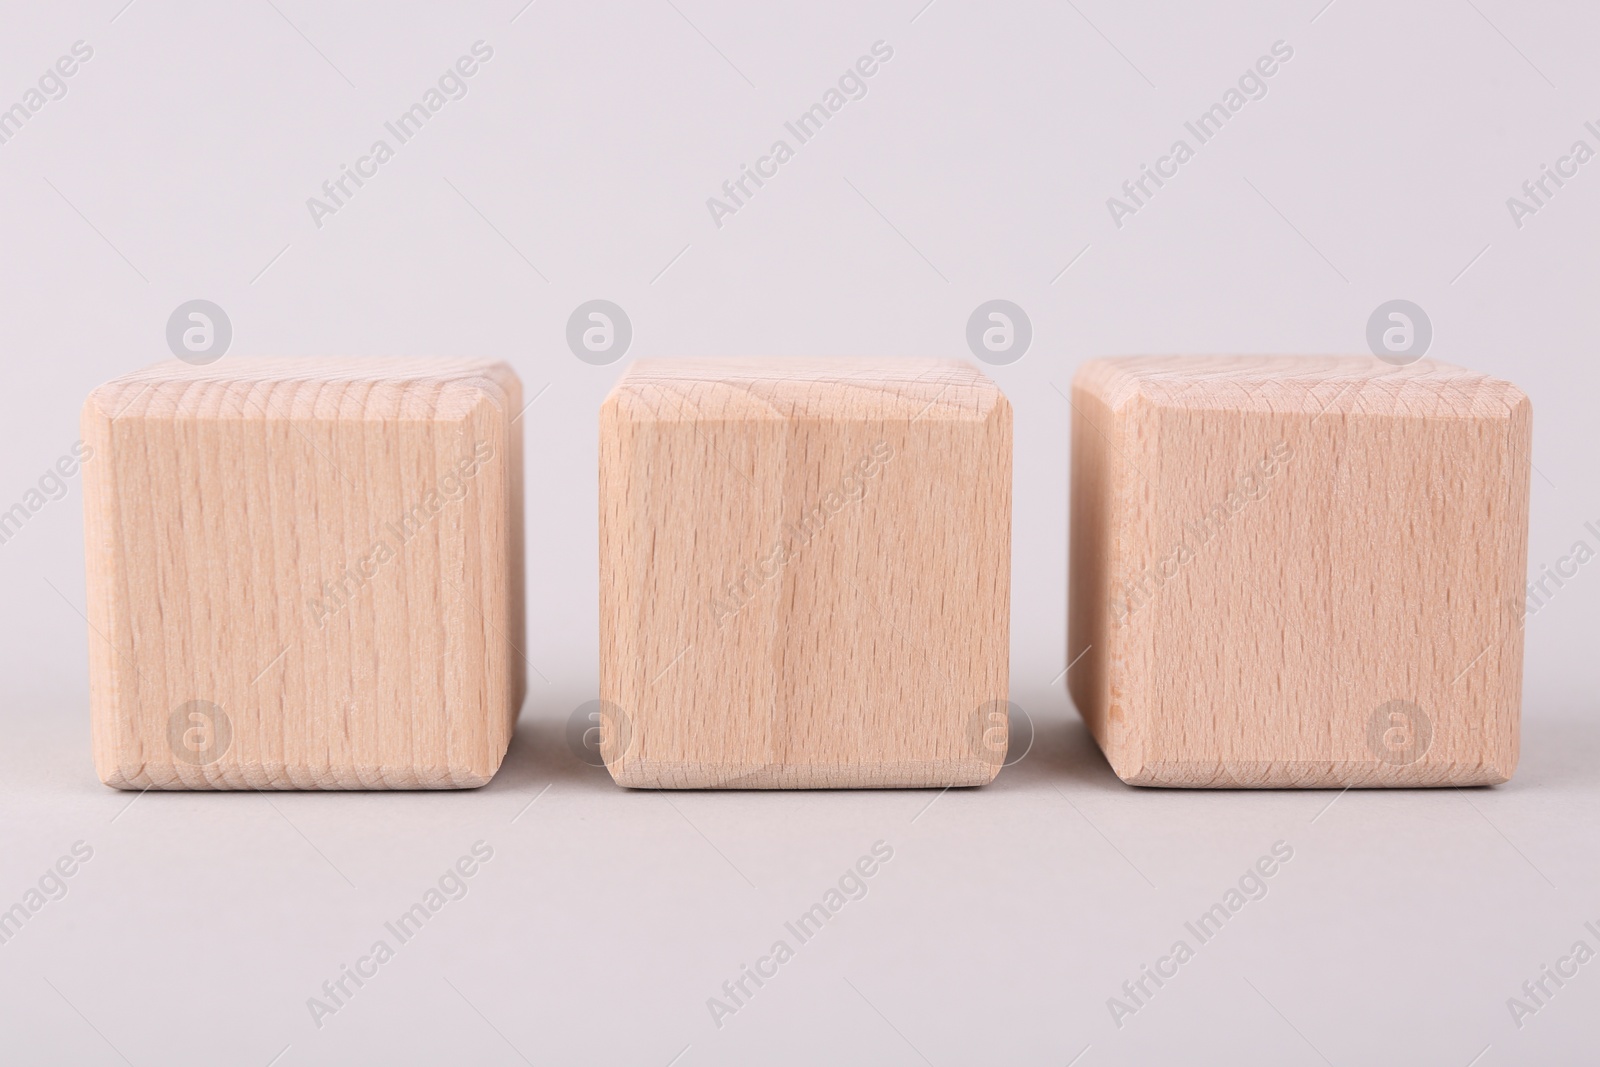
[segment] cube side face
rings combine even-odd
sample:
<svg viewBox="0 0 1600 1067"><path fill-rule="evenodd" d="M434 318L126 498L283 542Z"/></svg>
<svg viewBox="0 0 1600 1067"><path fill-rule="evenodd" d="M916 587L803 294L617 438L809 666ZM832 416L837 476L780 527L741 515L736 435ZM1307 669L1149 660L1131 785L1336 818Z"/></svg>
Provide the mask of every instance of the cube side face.
<svg viewBox="0 0 1600 1067"><path fill-rule="evenodd" d="M879 419L844 411L836 418L771 419L657 418L676 410L674 397L645 390L602 413L601 692L627 722L614 747L601 746L613 776L624 786L780 788L976 785L991 781L1004 758L1003 709L1008 679L1011 415L1002 397L986 413L914 419L915 409Z"/></svg>
<svg viewBox="0 0 1600 1067"><path fill-rule="evenodd" d="M1066 680L1069 693L1090 731L1120 776L1138 772L1137 740L1112 688L1114 658L1120 646L1112 640L1116 620L1108 609L1112 599L1112 575L1118 572L1117 518L1125 509L1120 499L1126 474L1114 435L1123 427L1095 378L1096 368L1091 362L1074 381L1071 444L1068 643Z"/></svg>
<svg viewBox="0 0 1600 1067"><path fill-rule="evenodd" d="M523 653L527 646L525 476L522 418L525 414L522 385L514 370L508 364L496 363L485 369L489 387L482 389L482 398L473 405L471 439L486 442L504 441L503 462L487 461L492 465L503 497L506 520L499 525L505 558L506 596L503 606L492 598L487 606L504 614L487 616L508 648L510 695L506 711L508 744L527 693L529 664ZM506 745L501 746L502 759Z"/></svg>
<svg viewBox="0 0 1600 1067"><path fill-rule="evenodd" d="M1128 694L1107 713L1128 715L1139 738L1138 756L1112 765L1135 784L1190 786L1410 786L1491 784L1506 780L1516 764L1522 645L1519 610L1526 555L1530 421L1526 399L1464 416L1440 408L1322 413L1312 410L1220 409L1165 403L1142 396L1122 412L1119 438L1137 469L1112 534L1123 550L1112 579L1111 690Z"/></svg>
<svg viewBox="0 0 1600 1067"><path fill-rule="evenodd" d="M91 619L95 625L91 671L95 760L102 781L117 787L347 789L472 787L490 780L509 742L521 681L508 636L517 630L513 581L521 570L510 515L519 450L512 446L508 390L477 383L444 386L428 399L434 417L376 418L364 407L393 399L371 383L277 383L269 385L211 382L152 385L144 398L126 404L120 391L114 417L92 396L83 420L101 461L86 481Z"/></svg>

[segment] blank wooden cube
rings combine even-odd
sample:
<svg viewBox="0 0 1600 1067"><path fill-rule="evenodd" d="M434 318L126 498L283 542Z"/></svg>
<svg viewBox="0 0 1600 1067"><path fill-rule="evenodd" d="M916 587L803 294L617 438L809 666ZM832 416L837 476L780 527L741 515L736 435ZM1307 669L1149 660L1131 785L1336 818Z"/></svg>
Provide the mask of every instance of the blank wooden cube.
<svg viewBox="0 0 1600 1067"><path fill-rule="evenodd" d="M503 759L525 688L521 491L520 382L505 364L466 360L230 359L205 367L166 362L98 387L83 407L83 435L95 452L84 468L93 751L99 777L118 788L398 789L471 787L487 783Z"/></svg>
<svg viewBox="0 0 1600 1067"><path fill-rule="evenodd" d="M640 360L620 381L602 408L600 453L601 694L608 710L600 751L616 781L626 786L776 788L980 785L993 779L1005 757L1008 656L1011 453L1011 407L993 383L971 366L950 360Z"/></svg>
<svg viewBox="0 0 1600 1067"><path fill-rule="evenodd" d="M1396 367L1367 358L1138 358L1092 360L1074 379L1069 680L1072 696L1118 776L1140 785L1285 787L1482 785L1507 781L1517 762L1532 414L1526 397L1508 382L1436 362Z"/></svg>

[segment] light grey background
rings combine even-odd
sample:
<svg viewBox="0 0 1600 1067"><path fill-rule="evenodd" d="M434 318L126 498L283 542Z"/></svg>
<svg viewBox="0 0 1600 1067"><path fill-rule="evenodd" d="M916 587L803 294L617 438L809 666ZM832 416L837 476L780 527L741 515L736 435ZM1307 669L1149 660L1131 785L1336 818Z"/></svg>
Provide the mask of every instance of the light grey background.
<svg viewBox="0 0 1600 1067"><path fill-rule="evenodd" d="M526 415L529 655L539 671L504 770L482 791L431 795L132 795L100 787L89 763L80 485L0 547L0 909L14 903L78 840L94 856L0 953L0 1032L7 1062L174 1064L512 1063L964 1063L1495 1064L1587 1061L1600 1034L1600 962L1590 962L1518 1029L1505 1002L1600 923L1596 699L1600 564L1589 565L1528 623L1522 766L1511 785L1479 791L1199 793L1131 790L1114 779L1063 694L1069 380L1078 362L1103 353L1361 353L1368 314L1386 299L1413 299L1433 320L1433 356L1511 378L1535 409L1530 569L1556 562L1600 515L1594 417L1600 160L1588 164L1518 228L1505 201L1600 123L1599 16L1587 5L1474 0L1126 5L1103 1L734 4L710 0L373 5L274 0L37 5L8 0L0 30L0 107L9 106L80 39L94 55L0 152L0 509L12 505L74 444L81 398L98 382L166 356L165 320L182 301L211 299L231 316L234 354L472 355L508 359L539 400ZM1016 407L1012 695L1039 727L1033 751L983 791L668 795L622 791L567 752L562 730L596 680L596 407L631 358L710 354L964 356L967 315L997 297L1027 309L1035 339L1021 361L991 370ZM455 901L319 1029L306 1004L479 839L495 854ZM719 1030L706 1004L879 839L895 854L848 907ZM305 204L479 39L495 50L469 85L320 229ZM1295 854L1253 902L1120 1029L1106 1005L1279 839ZM1105 203L1281 39L1295 54L1225 129L1119 229ZM715 226L705 202L881 39L894 58L734 216ZM627 360L591 367L565 348L567 315L596 297L624 306L635 328Z"/></svg>

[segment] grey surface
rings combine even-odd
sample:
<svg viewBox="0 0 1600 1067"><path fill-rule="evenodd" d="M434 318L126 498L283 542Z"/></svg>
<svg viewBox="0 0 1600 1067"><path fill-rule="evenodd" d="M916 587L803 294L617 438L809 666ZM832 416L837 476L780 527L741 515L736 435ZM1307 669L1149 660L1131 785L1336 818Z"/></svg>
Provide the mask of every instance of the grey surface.
<svg viewBox="0 0 1600 1067"><path fill-rule="evenodd" d="M1531 570L1556 562L1600 515L1594 446L1598 160L1517 227L1505 201L1596 124L1595 13L1576 4L1228 4L1183 11L1105 3L742 5L680 0L602 6L552 0L387 9L278 0L209 6L116 0L75 7L5 4L0 107L81 38L95 54L0 152L1 509L15 503L75 441L78 404L97 382L165 356L168 316L187 300L214 300L232 320L231 354L455 354L509 359L538 400L526 415L530 657L540 670L504 771L483 791L436 795L143 795L101 788L89 764L80 488L76 479L0 549L0 908L11 906L78 840L94 855L0 953L0 1026L7 1063L968 1063L1490 1064L1585 1062L1600 1036L1600 962L1589 962L1518 1029L1506 1001L1600 923L1595 683L1600 564L1589 564L1528 622L1522 766L1509 786L1479 791L1195 793L1129 790L1114 779L1063 695L1068 408L1060 393L1083 358L1129 352L1363 352L1369 314L1389 299L1413 300L1431 316L1432 355L1516 380L1535 403ZM1034 749L983 791L662 795L620 791L566 750L565 719L596 687L595 410L614 379L638 356L759 353L965 355L968 316L995 298L1026 309L1033 341L1021 360L990 369L1017 408L1012 696L1038 724ZM1296 52L1252 101L1119 230L1105 203L1280 38ZM704 202L880 39L895 57L745 205L717 228ZM480 38L495 56L346 206L314 227L306 202ZM848 906L719 1030L708 1001L880 839L895 853ZM480 839L495 856L340 1012L315 1027L306 1003ZM1106 1004L1280 839L1294 858L1120 1029ZM567 350L568 317L596 298L624 307L633 329L625 359L594 366Z"/></svg>

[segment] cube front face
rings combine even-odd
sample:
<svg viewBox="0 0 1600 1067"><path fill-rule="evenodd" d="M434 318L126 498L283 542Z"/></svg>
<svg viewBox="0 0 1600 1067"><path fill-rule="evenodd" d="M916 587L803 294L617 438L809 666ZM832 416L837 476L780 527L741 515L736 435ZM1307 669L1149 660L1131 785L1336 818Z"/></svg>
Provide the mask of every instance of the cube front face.
<svg viewBox="0 0 1600 1067"><path fill-rule="evenodd" d="M84 468L95 767L105 783L121 788L340 789L473 787L489 781L504 755L524 688L520 437L511 422L520 408L520 383L506 365L459 360L231 360L212 368L165 363L98 388L84 407L83 428L95 460Z"/></svg>
<svg viewBox="0 0 1600 1067"><path fill-rule="evenodd" d="M1517 759L1531 416L1526 398L1510 384L1432 362L1397 369L1368 359L1135 359L1092 361L1074 384L1073 532L1068 657L1072 695L1119 777L1134 784L1182 786L1408 786L1493 784L1509 778Z"/></svg>
<svg viewBox="0 0 1600 1067"><path fill-rule="evenodd" d="M972 367L950 361L640 361L604 405L601 423L601 693L615 718L601 743L609 770L621 785L674 788L786 788L976 785L991 781L1004 758L1008 655L1011 446L1011 409L995 387Z"/></svg>

